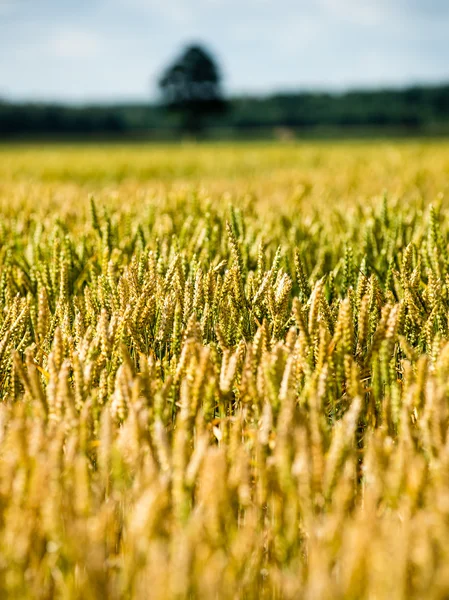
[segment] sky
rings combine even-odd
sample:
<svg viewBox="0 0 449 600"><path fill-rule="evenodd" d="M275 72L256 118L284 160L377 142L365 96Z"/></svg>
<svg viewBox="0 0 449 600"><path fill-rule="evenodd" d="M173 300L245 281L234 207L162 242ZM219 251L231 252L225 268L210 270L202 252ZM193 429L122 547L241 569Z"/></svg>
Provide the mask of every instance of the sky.
<svg viewBox="0 0 449 600"><path fill-rule="evenodd" d="M223 76L223 85L227 94L267 94L277 91L323 89L334 90L386 86L400 87L411 84L449 82L449 0L0 0L0 97L12 100L33 100L78 103L112 102L157 100L157 77L188 43L203 43L218 60Z"/></svg>

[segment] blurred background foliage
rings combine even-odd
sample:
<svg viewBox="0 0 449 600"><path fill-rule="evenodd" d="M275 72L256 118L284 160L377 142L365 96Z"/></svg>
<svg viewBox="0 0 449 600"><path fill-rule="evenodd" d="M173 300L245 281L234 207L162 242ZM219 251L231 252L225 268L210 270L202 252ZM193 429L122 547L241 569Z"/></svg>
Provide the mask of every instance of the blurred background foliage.
<svg viewBox="0 0 449 600"><path fill-rule="evenodd" d="M332 135L370 134L389 135L408 134L443 135L449 133L449 85L430 87L413 87L401 90L352 91L339 94L306 92L278 94L265 97L254 96L230 98L227 112L205 115L206 129L202 131L201 136L215 138L264 137L280 137ZM139 104L76 106L31 103L19 104L0 102L0 136L5 139L25 137L67 137L86 136L122 138L176 139L184 133L184 115L165 110L161 105Z"/></svg>

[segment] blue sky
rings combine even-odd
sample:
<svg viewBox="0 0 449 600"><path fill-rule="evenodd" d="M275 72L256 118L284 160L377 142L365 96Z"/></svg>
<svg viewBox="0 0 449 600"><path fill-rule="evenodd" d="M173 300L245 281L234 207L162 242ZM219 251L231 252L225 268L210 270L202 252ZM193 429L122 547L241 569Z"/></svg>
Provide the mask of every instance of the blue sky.
<svg viewBox="0 0 449 600"><path fill-rule="evenodd" d="M411 83L449 81L449 0L109 0L0 0L0 97L24 100L32 99L81 102L137 100L156 99L156 78L163 68L190 41L202 42L214 52L221 65L226 93L268 93L275 90L320 89L340 89L386 85L402 86Z"/></svg>

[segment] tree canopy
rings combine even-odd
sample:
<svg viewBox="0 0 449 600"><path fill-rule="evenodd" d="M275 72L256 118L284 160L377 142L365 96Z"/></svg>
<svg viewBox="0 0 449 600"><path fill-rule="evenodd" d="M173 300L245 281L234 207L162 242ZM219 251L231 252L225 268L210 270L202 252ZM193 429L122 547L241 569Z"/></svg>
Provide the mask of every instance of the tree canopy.
<svg viewBox="0 0 449 600"><path fill-rule="evenodd" d="M159 87L162 95L163 105L170 111L178 113L182 116L183 127L190 132L195 133L202 129L207 117L224 111L226 106L221 87L221 74L214 58L206 49L199 45L191 45L165 70L159 81Z"/></svg>

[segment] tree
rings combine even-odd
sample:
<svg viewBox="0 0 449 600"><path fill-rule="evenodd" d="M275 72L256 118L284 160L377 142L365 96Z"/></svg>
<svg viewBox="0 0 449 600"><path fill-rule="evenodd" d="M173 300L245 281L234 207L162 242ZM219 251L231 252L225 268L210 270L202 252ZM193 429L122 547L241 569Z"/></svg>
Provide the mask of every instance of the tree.
<svg viewBox="0 0 449 600"><path fill-rule="evenodd" d="M199 45L188 46L178 59L166 69L159 81L159 86L166 109L181 116L184 129L193 134L199 133L203 128L206 117L224 112L226 105L221 88L221 76L215 61L208 51Z"/></svg>

